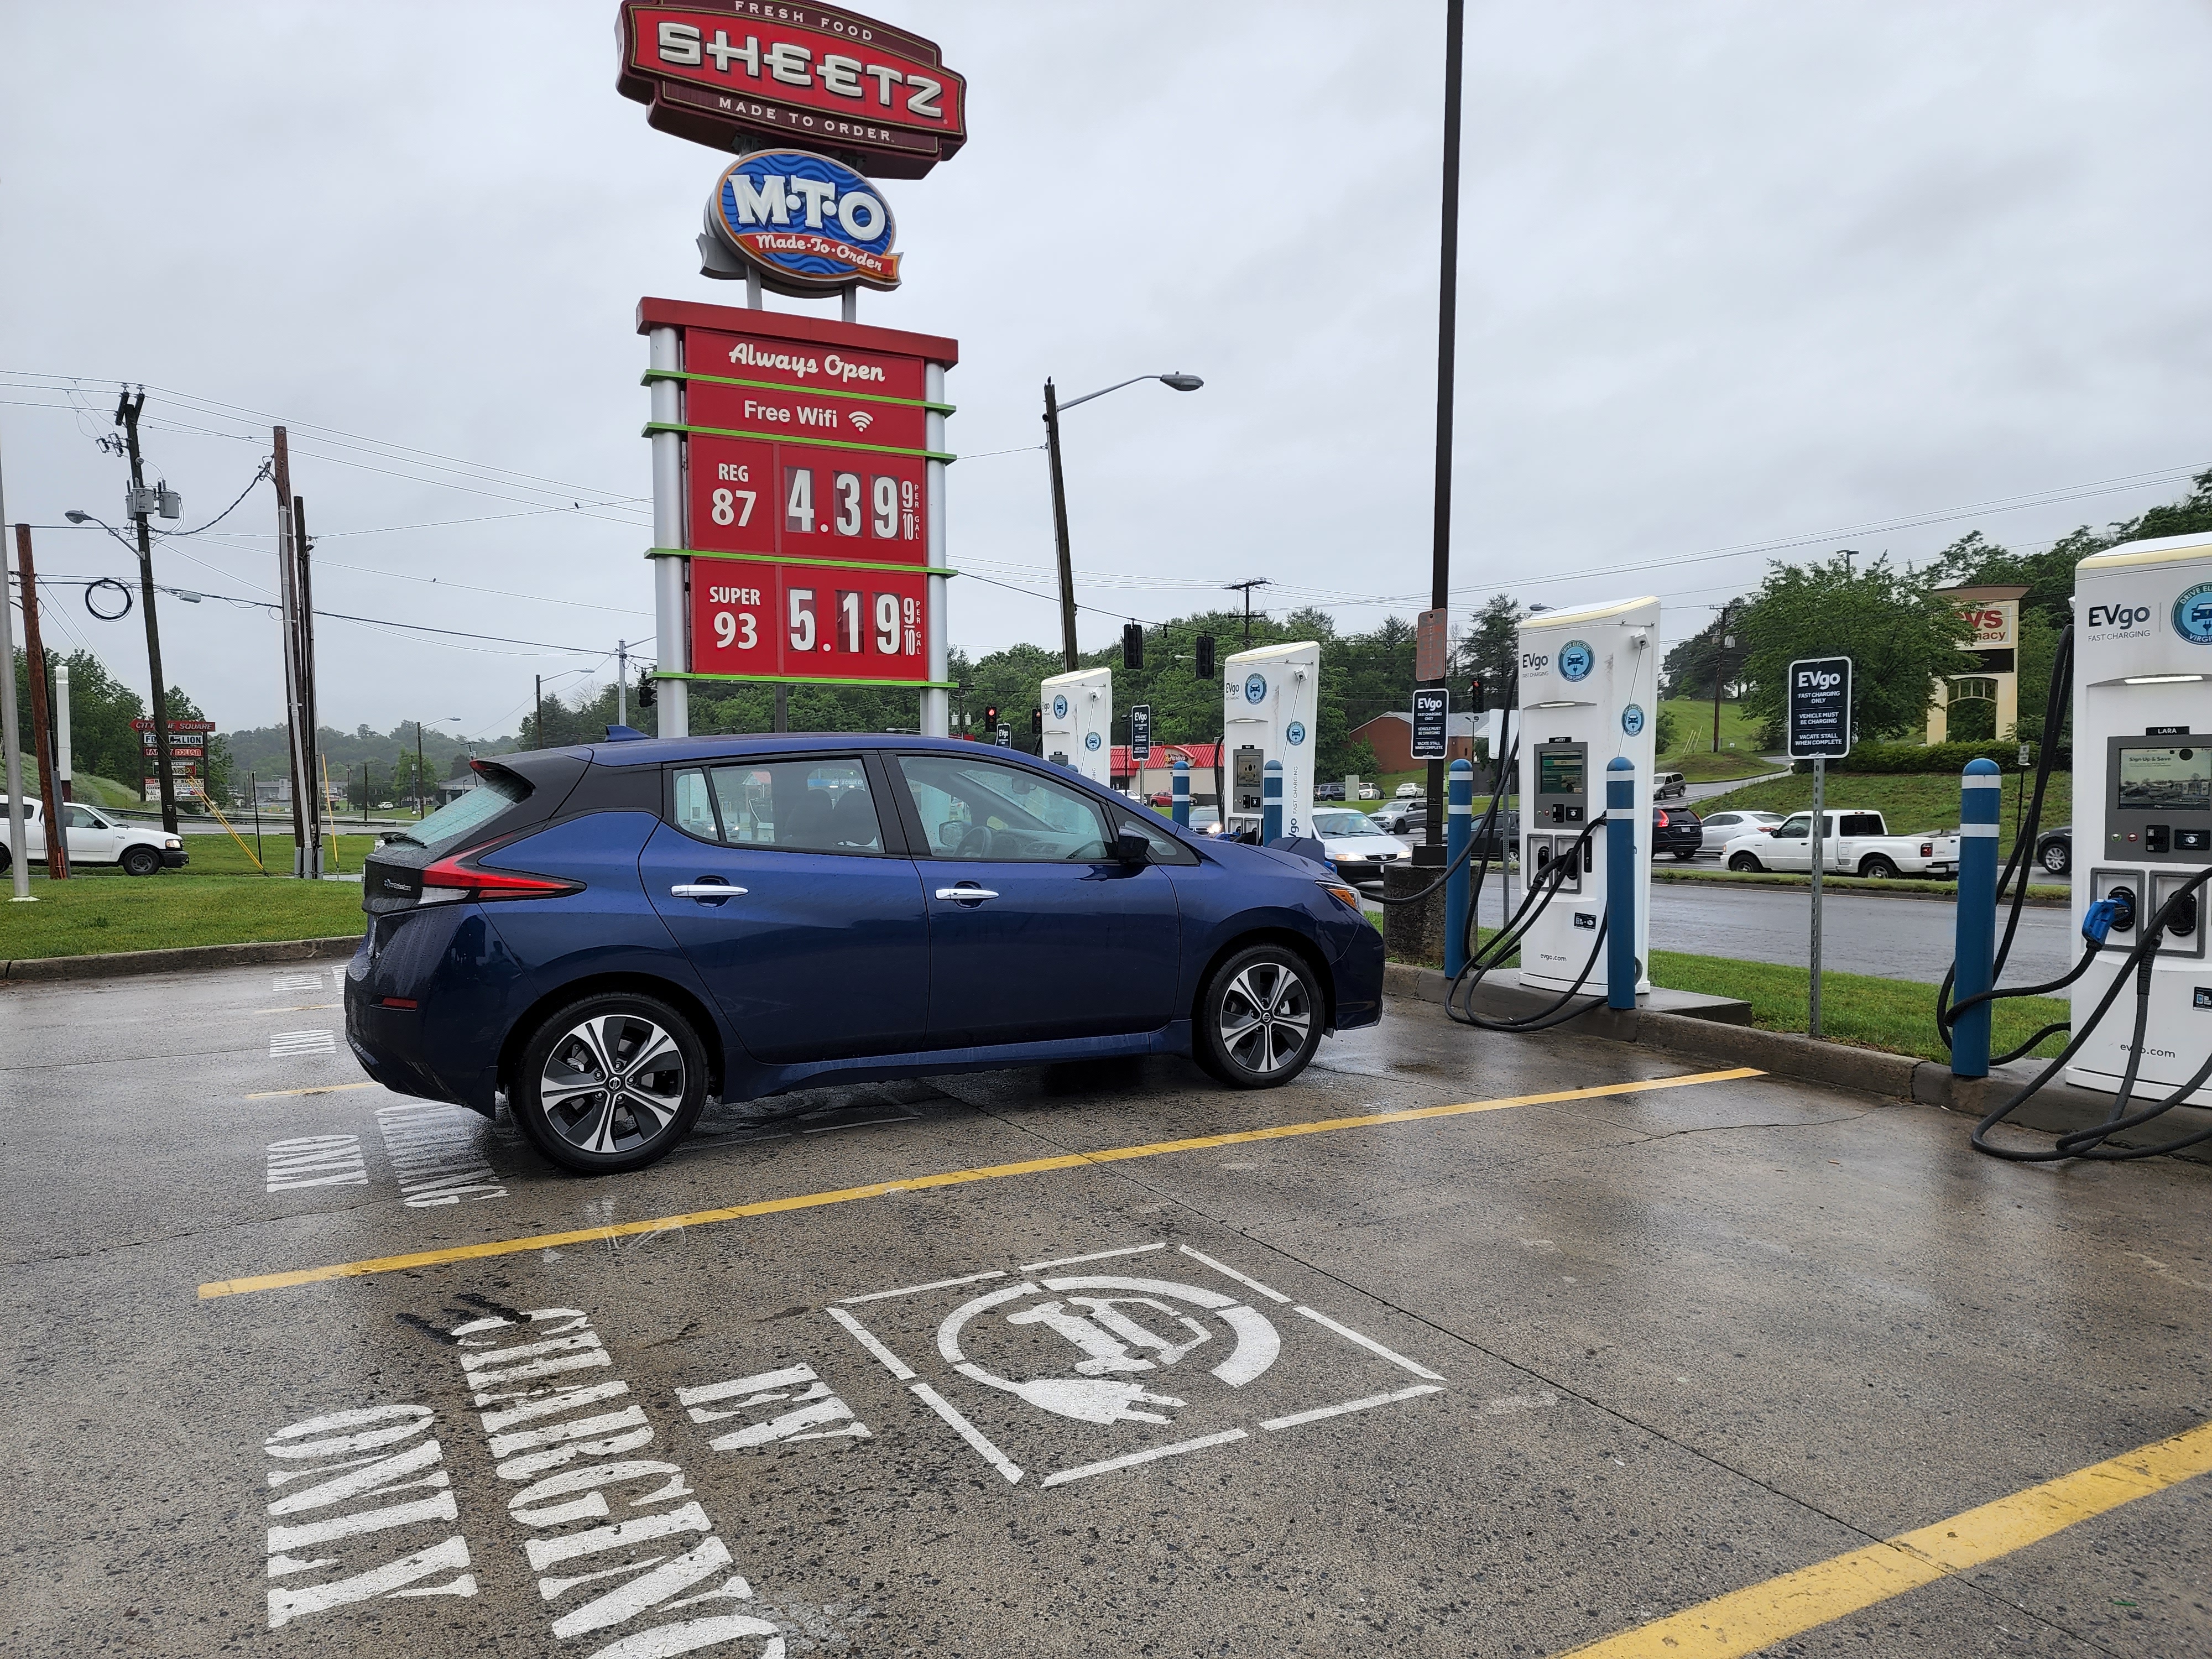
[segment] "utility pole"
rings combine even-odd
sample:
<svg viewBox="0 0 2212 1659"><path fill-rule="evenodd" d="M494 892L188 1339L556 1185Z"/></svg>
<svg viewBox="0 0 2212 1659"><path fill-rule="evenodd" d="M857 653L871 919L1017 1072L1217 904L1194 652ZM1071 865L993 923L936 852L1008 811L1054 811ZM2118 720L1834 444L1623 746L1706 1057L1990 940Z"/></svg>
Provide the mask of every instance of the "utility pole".
<svg viewBox="0 0 2212 1659"><path fill-rule="evenodd" d="M307 839L300 844L302 857L299 873L305 878L318 879L321 875L323 819L328 805L325 798L326 772L319 763L317 748L318 712L310 562L311 542L305 529L304 498L292 496L291 523L296 605L296 659L300 678L301 748L308 793L305 814Z"/></svg>
<svg viewBox="0 0 2212 1659"><path fill-rule="evenodd" d="M617 653L618 665L617 710L618 725L627 726L626 702L627 698L627 641L618 639Z"/></svg>
<svg viewBox="0 0 2212 1659"><path fill-rule="evenodd" d="M126 391L120 396L114 419L125 430L131 479L131 517L135 520L151 690L149 709L154 730L161 815L166 830L173 835L178 832L165 679L159 640L155 590L151 559L150 536L137 424L145 398L143 386L135 396Z"/></svg>
<svg viewBox="0 0 2212 1659"><path fill-rule="evenodd" d="M30 527L20 522L15 527L18 571L21 581L25 626L26 653L36 758L43 809L43 831L49 880L58 881L69 878L65 815L55 783L45 663L38 608ZM6 670L13 680L12 653Z"/></svg>
<svg viewBox="0 0 2212 1659"><path fill-rule="evenodd" d="M288 434L280 425L273 429L273 478L278 508L277 544L281 632L288 734L288 767L293 822L295 877L302 873L301 852L307 848L305 798L308 782L301 717L301 680L298 653L296 564L294 556Z"/></svg>
<svg viewBox="0 0 2212 1659"><path fill-rule="evenodd" d="M1251 606L1251 592L1255 587L1270 585L1269 579L1249 579L1243 581L1224 585L1225 591L1242 591L1243 597L1243 649L1251 649L1252 611Z"/></svg>
<svg viewBox="0 0 2212 1659"><path fill-rule="evenodd" d="M13 619L7 590L9 573L3 547L0 547L0 791L7 794L8 848L14 902L36 902L28 891L27 848L18 720L14 671ZM4 495L0 493L0 524L4 524Z"/></svg>
<svg viewBox="0 0 2212 1659"><path fill-rule="evenodd" d="M543 679L542 674L534 677L534 705L533 747L541 749L546 746L544 730ZM420 734L420 724L418 720L418 748Z"/></svg>
<svg viewBox="0 0 2212 1659"><path fill-rule="evenodd" d="M1720 731L1723 689L1725 678L1726 653L1732 642L1727 630L1730 614L1735 601L1732 600L1723 604L1716 635L1716 651L1713 661L1714 684L1713 691L1712 752L1717 754L1721 748Z"/></svg>
<svg viewBox="0 0 2212 1659"><path fill-rule="evenodd" d="M1049 471L1052 489L1065 672L1074 672L1078 667L1076 610L1073 586L1072 561L1060 437L1059 408L1054 384L1049 377L1044 384L1044 422L1047 428Z"/></svg>
<svg viewBox="0 0 2212 1659"><path fill-rule="evenodd" d="M1448 0L1445 52L1445 99L1443 139L1431 600L1431 610L1448 611L1455 395L1455 323L1464 21L1464 0ZM1428 804L1424 844L1414 851L1419 864L1440 866L1444 863L1445 799L1445 760L1427 763L1426 790Z"/></svg>
<svg viewBox="0 0 2212 1659"><path fill-rule="evenodd" d="M426 815L424 785L424 769L422 732L422 722L417 719L417 766L415 782L418 810L418 821Z"/></svg>

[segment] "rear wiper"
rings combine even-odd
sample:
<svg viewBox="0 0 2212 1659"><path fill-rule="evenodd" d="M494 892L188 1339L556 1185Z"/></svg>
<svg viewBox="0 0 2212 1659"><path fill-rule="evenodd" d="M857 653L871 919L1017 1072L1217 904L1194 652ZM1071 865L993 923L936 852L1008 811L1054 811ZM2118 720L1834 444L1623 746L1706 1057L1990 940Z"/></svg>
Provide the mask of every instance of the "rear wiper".
<svg viewBox="0 0 2212 1659"><path fill-rule="evenodd" d="M404 843L427 848L428 844L404 831L390 833L384 839L384 844Z"/></svg>

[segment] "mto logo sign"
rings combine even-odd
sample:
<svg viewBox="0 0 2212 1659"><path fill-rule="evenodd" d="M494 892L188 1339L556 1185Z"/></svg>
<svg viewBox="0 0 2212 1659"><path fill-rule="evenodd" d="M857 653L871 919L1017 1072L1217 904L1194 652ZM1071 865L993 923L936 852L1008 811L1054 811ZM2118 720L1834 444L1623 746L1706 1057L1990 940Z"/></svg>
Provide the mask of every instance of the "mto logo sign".
<svg viewBox="0 0 2212 1659"><path fill-rule="evenodd" d="M618 30L623 58L617 88L625 96L650 106L649 125L729 154L763 143L812 143L870 155L870 165L889 178L920 179L964 143L964 80L943 66L936 43L900 28L842 9L784 0L720 0L715 4L624 0Z"/></svg>
<svg viewBox="0 0 2212 1659"><path fill-rule="evenodd" d="M892 214L871 181L839 161L803 150L771 150L744 156L724 171L707 206L707 228L721 243L761 270L772 286L798 294L841 289L855 283L886 291L899 286L899 255L890 252L896 231Z"/></svg>
<svg viewBox="0 0 2212 1659"><path fill-rule="evenodd" d="M2185 591L2177 598L2172 611L2172 621L2174 630L2184 639L2197 645L2212 645L2212 581L2197 585Z"/></svg>

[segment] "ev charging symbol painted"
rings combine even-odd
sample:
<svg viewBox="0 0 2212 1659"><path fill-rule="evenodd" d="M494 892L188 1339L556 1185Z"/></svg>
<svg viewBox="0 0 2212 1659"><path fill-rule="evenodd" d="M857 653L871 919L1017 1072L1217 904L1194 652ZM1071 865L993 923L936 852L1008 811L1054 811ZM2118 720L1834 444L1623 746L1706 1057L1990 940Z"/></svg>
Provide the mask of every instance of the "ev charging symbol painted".
<svg viewBox="0 0 2212 1659"><path fill-rule="evenodd" d="M1559 670L1563 678L1571 682L1578 682L1587 678L1595 665L1595 653L1586 641L1573 639L1562 647L1558 655Z"/></svg>
<svg viewBox="0 0 2212 1659"><path fill-rule="evenodd" d="M1096 732L1091 732L1085 734L1085 745L1088 751L1097 752L1102 746L1101 735Z"/></svg>
<svg viewBox="0 0 2212 1659"><path fill-rule="evenodd" d="M1286 742L1292 746L1302 744L1306 736L1306 729L1301 721L1293 720L1287 726L1285 734Z"/></svg>
<svg viewBox="0 0 2212 1659"><path fill-rule="evenodd" d="M963 1376L1008 1393L1048 1413L1102 1426L1121 1421L1165 1424L1173 1419L1161 1409L1183 1407L1185 1398L1150 1390L1146 1384L1193 1355L1216 1359L1210 1374L1229 1388L1243 1388L1272 1367L1280 1352L1280 1337L1264 1315L1218 1292L1162 1279L1085 1275L1020 1283L977 1297L950 1313L938 1330L939 1352ZM989 1353L998 1370L968 1357L970 1344ZM1048 1335L1064 1340L1074 1357L1050 1344L1022 1339ZM1011 1376L1006 1372L1039 1370L1074 1374ZM999 1316L968 1328L987 1312Z"/></svg>
<svg viewBox="0 0 2212 1659"><path fill-rule="evenodd" d="M1621 719L1623 731L1628 736L1632 738L1640 734L1645 725L1645 714L1639 704L1632 702L1624 708Z"/></svg>
<svg viewBox="0 0 2212 1659"><path fill-rule="evenodd" d="M1065 696L1056 694L1054 700L1053 708L1054 718L1057 720L1064 720L1066 717L1068 710L1068 702Z"/></svg>

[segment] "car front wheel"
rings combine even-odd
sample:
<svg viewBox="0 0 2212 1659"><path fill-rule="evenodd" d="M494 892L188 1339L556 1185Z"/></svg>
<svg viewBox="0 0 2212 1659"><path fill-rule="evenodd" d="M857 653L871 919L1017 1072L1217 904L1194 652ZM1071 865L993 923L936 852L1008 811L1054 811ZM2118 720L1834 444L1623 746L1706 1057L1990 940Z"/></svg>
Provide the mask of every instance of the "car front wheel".
<svg viewBox="0 0 2212 1659"><path fill-rule="evenodd" d="M160 854L153 848L143 846L134 846L125 849L120 861L124 872L132 877L146 877L157 873L161 867Z"/></svg>
<svg viewBox="0 0 2212 1659"><path fill-rule="evenodd" d="M1322 997L1311 967L1295 951L1282 945L1261 945L1234 953L1212 975L1200 1000L1197 1039L1198 1058L1207 1071L1229 1087L1243 1089L1272 1088L1292 1080L1304 1069L1317 1048L1322 1030Z"/></svg>
<svg viewBox="0 0 2212 1659"><path fill-rule="evenodd" d="M2070 872L2070 852L2065 842L2053 842L2044 848L2039 855L2039 862L2046 872L2054 875L2068 875Z"/></svg>
<svg viewBox="0 0 2212 1659"><path fill-rule="evenodd" d="M688 1020L668 1004L642 994L609 994L586 997L556 1012L540 1024L520 1051L509 1097L514 1119L536 1147L552 1162L579 1174L612 1174L644 1167L665 1155L693 1127L703 1107L707 1081L705 1047Z"/></svg>
<svg viewBox="0 0 2212 1659"><path fill-rule="evenodd" d="M1729 869L1739 873L1758 872L1763 869L1763 866L1754 854L1747 852L1740 852L1730 856L1728 861Z"/></svg>

